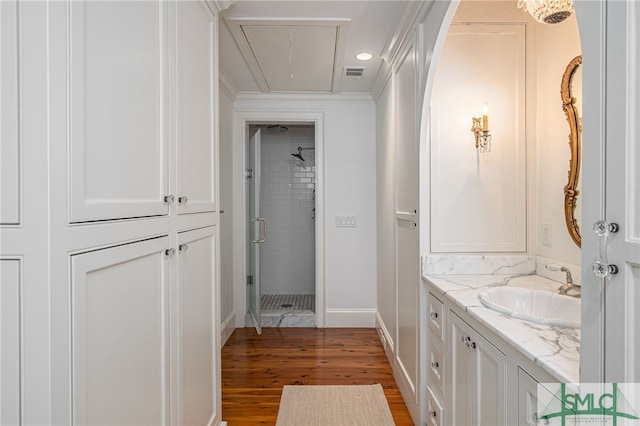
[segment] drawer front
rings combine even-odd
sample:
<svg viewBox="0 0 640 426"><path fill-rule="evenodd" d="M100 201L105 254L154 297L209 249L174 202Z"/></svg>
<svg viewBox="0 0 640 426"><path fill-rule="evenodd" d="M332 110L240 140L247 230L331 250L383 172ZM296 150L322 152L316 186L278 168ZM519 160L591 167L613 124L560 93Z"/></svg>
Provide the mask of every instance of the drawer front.
<svg viewBox="0 0 640 426"><path fill-rule="evenodd" d="M444 411L439 401L435 396L429 386L427 386L427 411L426 422L428 426L444 426Z"/></svg>
<svg viewBox="0 0 640 426"><path fill-rule="evenodd" d="M433 336L438 338L440 341L444 342L443 312L443 303L438 299L431 293L429 293L428 302L428 313L427 311L429 328L432 332Z"/></svg>
<svg viewBox="0 0 640 426"><path fill-rule="evenodd" d="M439 396L444 396L444 359L442 349L437 345L432 343L429 346L428 368L430 383L436 392L439 392Z"/></svg>

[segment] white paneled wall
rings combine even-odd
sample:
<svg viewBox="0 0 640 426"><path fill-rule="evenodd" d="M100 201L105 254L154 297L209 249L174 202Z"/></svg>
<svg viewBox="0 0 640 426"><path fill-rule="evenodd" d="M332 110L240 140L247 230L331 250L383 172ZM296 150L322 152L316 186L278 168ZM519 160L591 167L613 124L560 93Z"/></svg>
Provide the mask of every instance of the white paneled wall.
<svg viewBox="0 0 640 426"><path fill-rule="evenodd" d="M268 238L261 251L262 279L262 294L313 294L315 290L315 244L314 193L316 177L314 150L302 150L303 162L290 154L297 153L297 147L314 148L314 127L299 127L289 126L288 133L274 134L263 128L261 158L262 163L261 214L268 222Z"/></svg>
<svg viewBox="0 0 640 426"><path fill-rule="evenodd" d="M455 24L451 26L439 62L431 100L432 133L431 138L431 252L523 252L527 250L526 191L525 82L525 24L491 25L483 23ZM489 130L492 135L492 152L480 153L476 150L471 126L472 118L481 116L484 101L489 105ZM485 61L492 65L488 67L475 66ZM482 48L478 50L476 40Z"/></svg>

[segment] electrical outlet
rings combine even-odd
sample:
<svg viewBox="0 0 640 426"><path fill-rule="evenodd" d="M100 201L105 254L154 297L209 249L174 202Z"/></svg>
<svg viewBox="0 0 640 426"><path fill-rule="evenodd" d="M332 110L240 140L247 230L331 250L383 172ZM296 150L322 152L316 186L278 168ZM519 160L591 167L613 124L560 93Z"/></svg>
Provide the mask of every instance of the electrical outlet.
<svg viewBox="0 0 640 426"><path fill-rule="evenodd" d="M552 228L550 223L543 223L542 226L542 245L550 247L552 246Z"/></svg>

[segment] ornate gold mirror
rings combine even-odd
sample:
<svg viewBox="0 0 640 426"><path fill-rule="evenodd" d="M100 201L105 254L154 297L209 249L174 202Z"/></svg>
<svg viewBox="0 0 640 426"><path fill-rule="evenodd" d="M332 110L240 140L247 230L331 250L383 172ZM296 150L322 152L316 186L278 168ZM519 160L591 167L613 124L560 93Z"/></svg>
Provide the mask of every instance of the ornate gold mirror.
<svg viewBox="0 0 640 426"><path fill-rule="evenodd" d="M580 67L582 62L582 56L576 56L568 65L563 75L561 85L561 96L564 110L570 128L569 143L571 156L569 166L568 181L564 188L565 199L564 203L565 221L572 240L580 247L581 243L581 237L579 223L580 208L578 208L578 196L580 192L581 144L581 135L582 125L580 112L582 108L581 102L582 88L582 79Z"/></svg>

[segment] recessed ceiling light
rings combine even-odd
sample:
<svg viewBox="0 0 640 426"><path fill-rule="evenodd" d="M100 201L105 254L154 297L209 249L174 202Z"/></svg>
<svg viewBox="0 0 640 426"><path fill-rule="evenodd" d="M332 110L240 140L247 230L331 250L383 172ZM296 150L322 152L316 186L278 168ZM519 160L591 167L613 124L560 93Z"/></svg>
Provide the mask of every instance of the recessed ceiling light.
<svg viewBox="0 0 640 426"><path fill-rule="evenodd" d="M372 59L373 58L373 54L365 52L360 53L356 54L356 59L363 61L367 61Z"/></svg>

